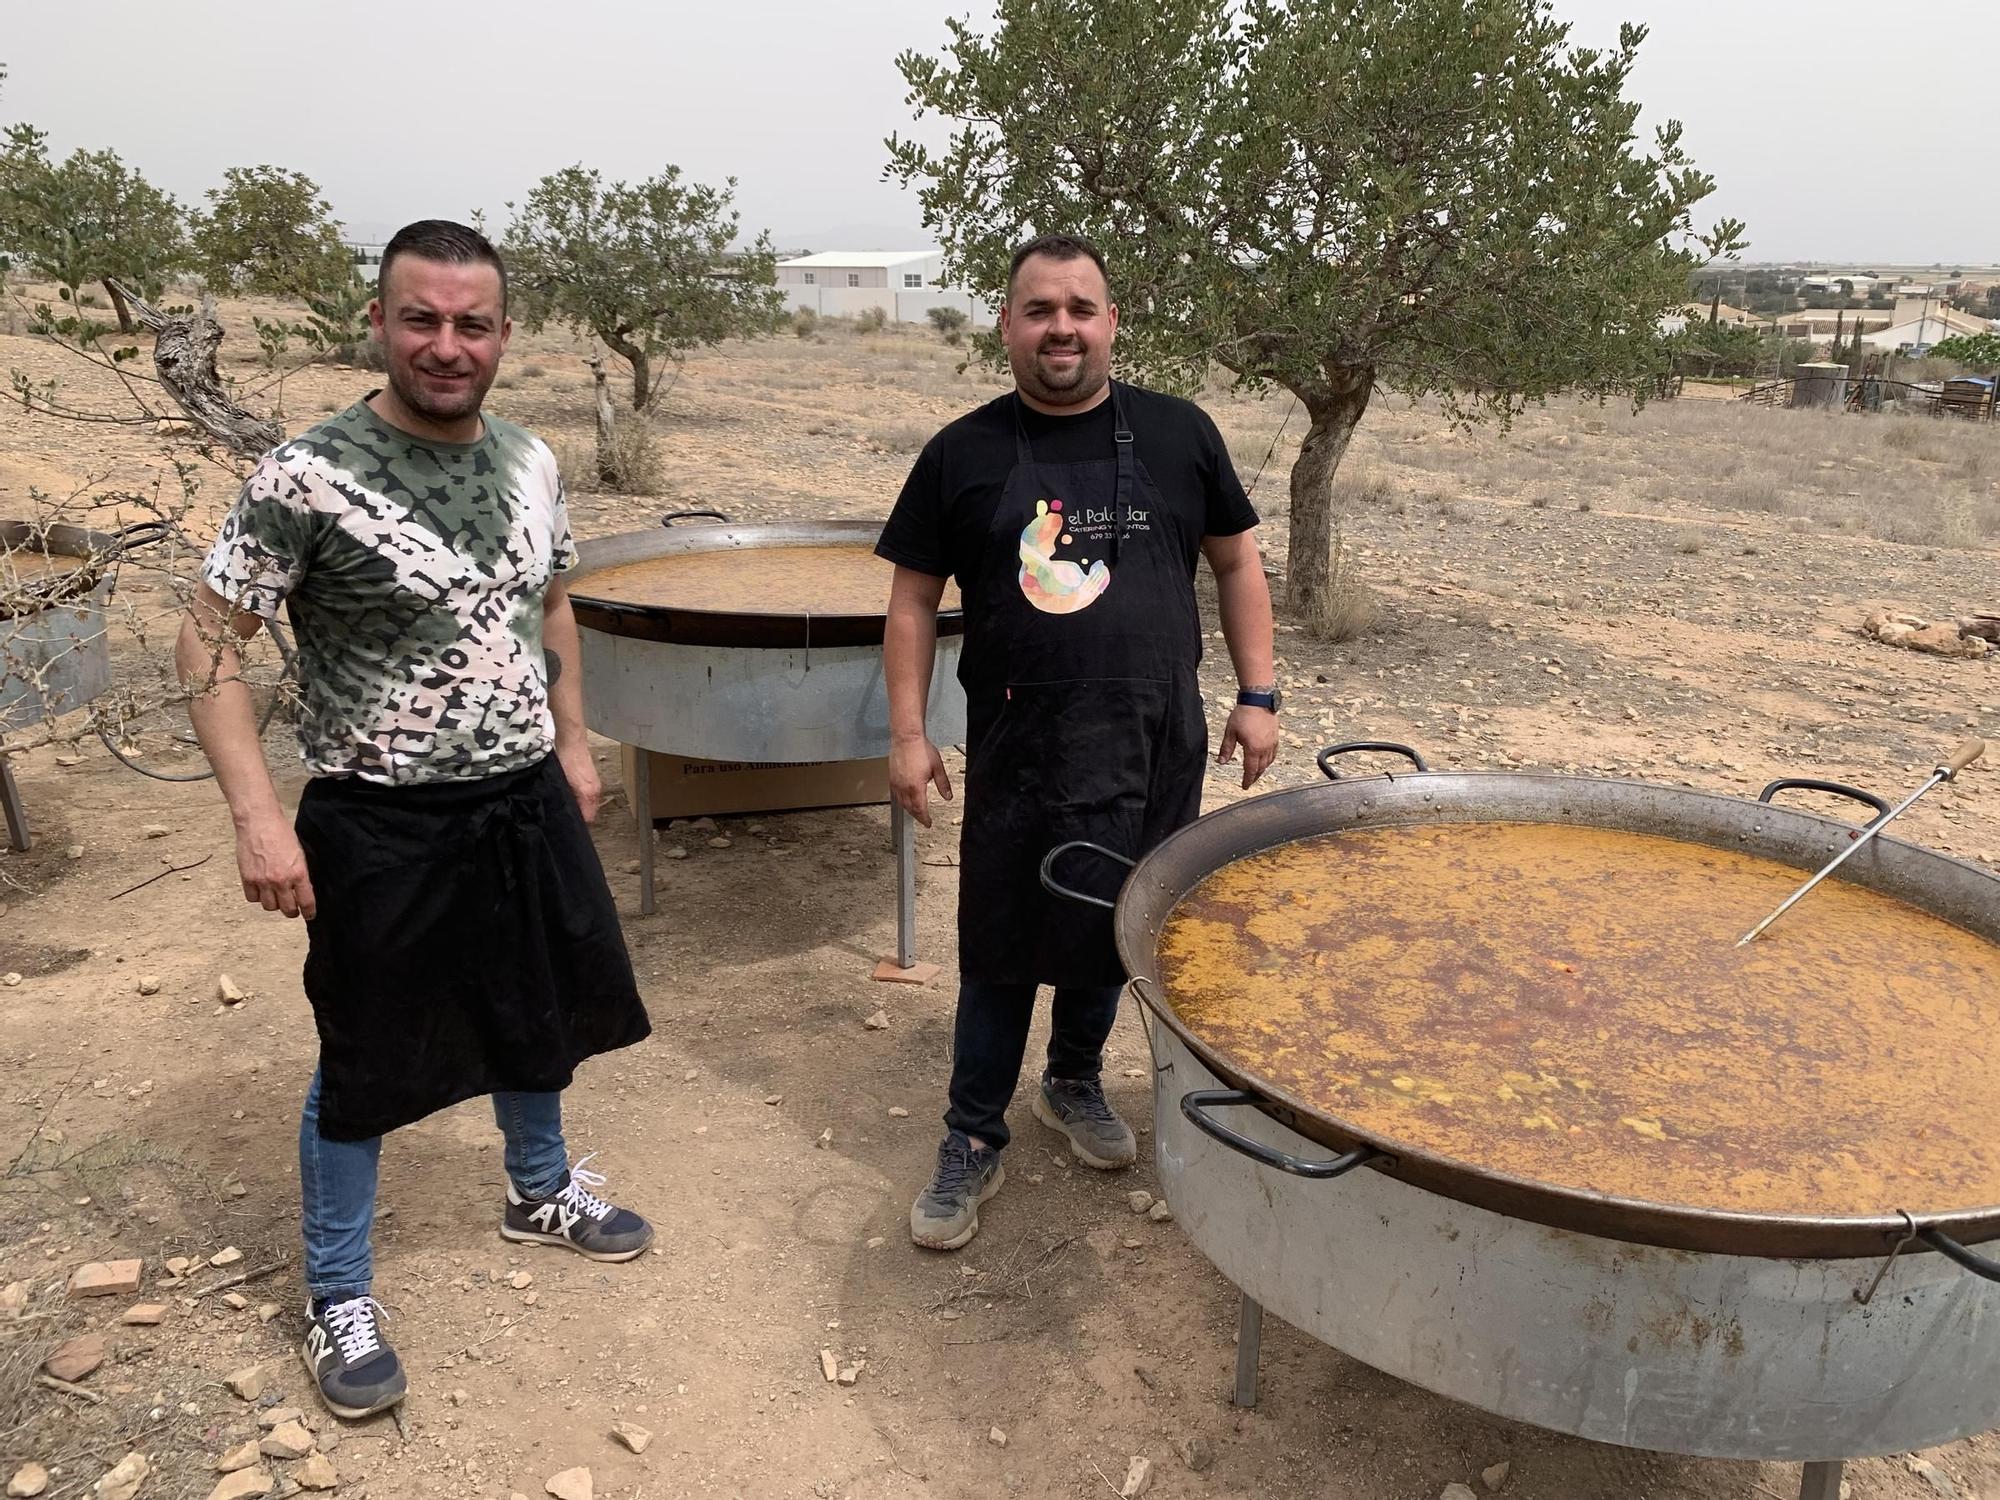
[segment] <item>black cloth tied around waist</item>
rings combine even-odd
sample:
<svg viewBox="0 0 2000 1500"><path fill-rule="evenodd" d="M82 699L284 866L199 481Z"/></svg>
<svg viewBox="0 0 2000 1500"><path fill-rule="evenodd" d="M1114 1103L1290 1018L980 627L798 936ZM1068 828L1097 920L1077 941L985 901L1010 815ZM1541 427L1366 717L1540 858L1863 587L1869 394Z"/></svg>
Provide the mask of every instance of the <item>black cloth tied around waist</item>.
<svg viewBox="0 0 2000 1500"><path fill-rule="evenodd" d="M297 827L317 899L303 979L321 1042L321 1135L334 1141L372 1138L462 1100L497 1091L557 1091L567 1086L579 1061L642 1040L650 1031L601 864L556 756L485 779L392 786L348 778L314 780L300 799Z"/></svg>

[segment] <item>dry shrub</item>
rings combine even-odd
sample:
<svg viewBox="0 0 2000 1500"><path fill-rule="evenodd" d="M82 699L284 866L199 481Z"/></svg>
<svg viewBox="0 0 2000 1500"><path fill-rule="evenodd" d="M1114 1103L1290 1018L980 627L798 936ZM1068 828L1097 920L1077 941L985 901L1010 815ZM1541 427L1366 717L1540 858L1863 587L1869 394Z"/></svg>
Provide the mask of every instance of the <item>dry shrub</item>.
<svg viewBox="0 0 2000 1500"><path fill-rule="evenodd" d="M526 379L536 379L544 377L548 373L546 367L538 363L530 363L521 368L521 376Z"/></svg>
<svg viewBox="0 0 2000 1500"><path fill-rule="evenodd" d="M655 429L643 414L620 413L610 453L601 456L593 439L558 439L553 446L563 487L570 493L614 493L651 496L661 494L665 488L664 455Z"/></svg>
<svg viewBox="0 0 2000 1500"><path fill-rule="evenodd" d="M870 430L869 439L876 447L888 453L909 454L920 452L933 434L934 428L915 422L897 422L876 427Z"/></svg>
<svg viewBox="0 0 2000 1500"><path fill-rule="evenodd" d="M1376 623L1380 615L1379 600L1371 587L1361 579L1354 561L1346 551L1344 523L1335 521L1327 607L1322 619L1308 624L1309 633L1318 639L1335 644L1351 640L1365 633Z"/></svg>
<svg viewBox="0 0 2000 1500"><path fill-rule="evenodd" d="M800 308L791 313L794 334L801 339L807 339L813 337L819 329L822 321L819 315L814 309Z"/></svg>
<svg viewBox="0 0 2000 1500"><path fill-rule="evenodd" d="M1379 601L1373 589L1350 574L1335 579L1335 589L1325 628L1314 633L1322 640L1337 644L1359 637L1372 628L1380 617Z"/></svg>
<svg viewBox="0 0 2000 1500"><path fill-rule="evenodd" d="M1888 418L1882 434L1882 441L1885 446L1899 450L1910 450L1918 445L1923 435L1913 419L1906 416Z"/></svg>
<svg viewBox="0 0 2000 1500"><path fill-rule="evenodd" d="M879 333L886 327L888 320L886 311L880 307L868 307L854 317L854 328L858 334L867 335Z"/></svg>
<svg viewBox="0 0 2000 1500"><path fill-rule="evenodd" d="M1771 513L1782 513L1787 507L1786 489L1767 473L1740 477L1722 492L1721 498L1725 506L1743 510Z"/></svg>
<svg viewBox="0 0 2000 1500"><path fill-rule="evenodd" d="M1676 535L1674 544L1676 552L1683 555L1693 555L1702 552L1706 544L1706 538L1698 528L1688 527L1681 529Z"/></svg>

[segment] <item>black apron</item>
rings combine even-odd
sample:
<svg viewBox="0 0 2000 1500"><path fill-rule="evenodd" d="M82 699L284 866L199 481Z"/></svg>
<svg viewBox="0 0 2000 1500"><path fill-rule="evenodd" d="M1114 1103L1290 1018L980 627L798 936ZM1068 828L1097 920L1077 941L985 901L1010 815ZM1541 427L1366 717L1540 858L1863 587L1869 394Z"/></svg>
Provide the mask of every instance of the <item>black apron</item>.
<svg viewBox="0 0 2000 1500"><path fill-rule="evenodd" d="M597 853L555 754L529 767L482 779L388 786L352 777L314 779L302 794L296 824L317 900L303 976L321 1043L320 1135L331 1140L369 1139L468 1098L499 1091L555 1092L567 1086L578 1061L644 1039L650 1030Z"/></svg>
<svg viewBox="0 0 2000 1500"><path fill-rule="evenodd" d="M1136 859L1198 814L1208 735L1197 675L1202 640L1189 559L1200 542L1184 530L1201 522L1173 513L1137 458L1117 384L1111 385L1115 453L1102 460L1057 465L1036 462L1016 405L1017 460L1006 482L977 578L967 579L966 635L960 675L968 696L967 762L958 913L960 973L964 980L1082 986L1122 983L1108 912L1047 895L1039 882L1039 862L1057 843L1086 839ZM1110 897L1125 871L1081 853L1062 869L1066 883Z"/></svg>

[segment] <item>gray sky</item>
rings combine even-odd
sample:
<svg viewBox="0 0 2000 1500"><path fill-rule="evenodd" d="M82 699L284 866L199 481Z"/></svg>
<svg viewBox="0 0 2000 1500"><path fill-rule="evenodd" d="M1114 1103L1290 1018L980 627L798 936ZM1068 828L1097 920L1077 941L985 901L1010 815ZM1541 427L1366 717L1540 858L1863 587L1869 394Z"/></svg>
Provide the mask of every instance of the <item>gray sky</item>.
<svg viewBox="0 0 2000 1500"><path fill-rule="evenodd" d="M68 0L58 5L1 0L0 55L12 74L0 98L0 122L27 119L50 131L56 148L110 146L182 200L194 200L230 166L268 162L314 176L360 239L412 218L487 210L491 223L542 174L579 160L613 176L644 177L671 161L701 181L737 176L744 225L819 248L882 248L923 239L915 200L881 179L883 137L911 122L892 57L905 46L937 50L947 13L987 15L985 0L850 0L843 5L757 0L698 7L681 0L487 0L481 4L358 5L349 0ZM1680 117L1695 161L1720 184L1700 214L1749 220L1752 259L1993 263L2000 251L2000 4L1865 0L1556 0L1581 42L1608 43L1626 18L1651 25L1633 86L1649 120Z"/></svg>

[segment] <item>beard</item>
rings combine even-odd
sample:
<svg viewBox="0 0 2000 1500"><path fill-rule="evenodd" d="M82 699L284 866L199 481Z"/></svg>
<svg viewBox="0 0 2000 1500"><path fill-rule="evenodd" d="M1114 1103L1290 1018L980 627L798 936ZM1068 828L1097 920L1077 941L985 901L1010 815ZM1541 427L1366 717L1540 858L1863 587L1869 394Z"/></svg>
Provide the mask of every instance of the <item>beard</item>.
<svg viewBox="0 0 2000 1500"><path fill-rule="evenodd" d="M483 381L476 370L457 392L440 392L428 389L422 383L422 375L413 367L399 368L392 364L387 372L389 383L398 399L406 408L432 422L445 423L461 420L479 411L495 372L489 372Z"/></svg>
<svg viewBox="0 0 2000 1500"><path fill-rule="evenodd" d="M1078 344L1043 344L1023 359L1012 363L1018 385L1032 398L1050 406L1081 406L1095 399L1109 380L1109 355L1107 349ZM1053 367L1047 359L1048 354L1073 350L1081 355L1068 370Z"/></svg>

